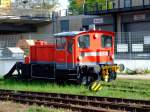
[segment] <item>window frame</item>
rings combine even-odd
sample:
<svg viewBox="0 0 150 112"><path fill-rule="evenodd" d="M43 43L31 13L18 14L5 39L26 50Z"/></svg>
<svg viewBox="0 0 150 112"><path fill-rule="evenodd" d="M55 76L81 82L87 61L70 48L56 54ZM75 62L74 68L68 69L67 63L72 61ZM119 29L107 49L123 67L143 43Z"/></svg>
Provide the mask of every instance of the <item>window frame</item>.
<svg viewBox="0 0 150 112"><path fill-rule="evenodd" d="M106 35L106 34L103 34L101 35L101 46L102 48L112 48L113 47L113 39L111 35ZM110 47L106 46L106 43L105 40L106 38L111 38L111 46ZM107 36L107 37L103 37L103 36ZM103 40L104 39L104 40ZM104 42L103 42L104 41Z"/></svg>
<svg viewBox="0 0 150 112"><path fill-rule="evenodd" d="M56 39L56 50L65 50L66 48L67 41L65 37L57 37ZM63 48L60 48L58 47L59 43L58 45L58 40L57 39L61 39L61 45L65 44L64 45ZM62 43L62 41L63 40L66 42Z"/></svg>
<svg viewBox="0 0 150 112"><path fill-rule="evenodd" d="M90 34L86 34L82 35L79 35L78 40L77 38L78 43L78 47L81 49L85 49L90 48ZM80 41L81 43L80 39L81 37L84 38L82 37L86 38L84 36L88 37L88 47L81 47L80 44L81 44Z"/></svg>

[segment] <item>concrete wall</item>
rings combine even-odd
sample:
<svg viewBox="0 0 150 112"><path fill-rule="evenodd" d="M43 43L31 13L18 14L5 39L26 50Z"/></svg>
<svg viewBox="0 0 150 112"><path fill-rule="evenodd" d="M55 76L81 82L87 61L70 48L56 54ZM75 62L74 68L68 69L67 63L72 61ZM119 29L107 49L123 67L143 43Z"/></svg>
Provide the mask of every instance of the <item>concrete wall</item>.
<svg viewBox="0 0 150 112"><path fill-rule="evenodd" d="M82 28L82 17L74 17L71 19L70 20L69 28L71 29L69 29L70 31L73 30L75 31L80 30L81 26Z"/></svg>
<svg viewBox="0 0 150 112"><path fill-rule="evenodd" d="M54 22L51 22L51 23L40 26L37 28L37 33L41 34L42 33L50 34L57 33L61 32L61 21L66 20L70 21L69 22L69 31L79 31L80 29L81 27L82 29L83 23L83 19L88 18L97 18L101 16L93 16L89 15L91 16L85 15L78 15L76 16L69 16L59 17L54 20ZM92 22L91 24L93 24Z"/></svg>
<svg viewBox="0 0 150 112"><path fill-rule="evenodd" d="M53 31L52 27L52 23L48 23L50 24L43 25L37 28L37 33L40 34L51 34Z"/></svg>
<svg viewBox="0 0 150 112"><path fill-rule="evenodd" d="M139 70L144 69L150 69L150 60L123 60L121 59L117 60L117 59L113 62L119 64L124 64L126 70L127 69L132 69L130 70L141 69Z"/></svg>
<svg viewBox="0 0 150 112"><path fill-rule="evenodd" d="M61 32L61 26L60 22L63 20L69 20L69 31L79 31L82 26L82 18L87 17L84 15L80 15L76 16L70 16L62 17L58 18L57 25L58 30L57 28L56 31L57 32Z"/></svg>

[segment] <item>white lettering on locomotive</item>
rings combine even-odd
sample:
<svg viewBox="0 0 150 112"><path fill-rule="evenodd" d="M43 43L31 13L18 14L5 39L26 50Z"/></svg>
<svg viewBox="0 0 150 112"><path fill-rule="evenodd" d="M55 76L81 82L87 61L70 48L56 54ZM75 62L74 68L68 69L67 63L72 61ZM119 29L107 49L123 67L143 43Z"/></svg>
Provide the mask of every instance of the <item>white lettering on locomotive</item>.
<svg viewBox="0 0 150 112"><path fill-rule="evenodd" d="M102 51L104 52L86 52L82 53L82 56L108 56L108 52L106 51Z"/></svg>

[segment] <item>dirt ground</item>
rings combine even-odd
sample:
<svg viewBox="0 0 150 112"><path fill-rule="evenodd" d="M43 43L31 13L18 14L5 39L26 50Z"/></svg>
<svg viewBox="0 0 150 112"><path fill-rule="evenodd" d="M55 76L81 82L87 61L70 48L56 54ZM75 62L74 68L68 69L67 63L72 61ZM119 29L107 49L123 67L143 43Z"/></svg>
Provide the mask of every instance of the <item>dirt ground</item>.
<svg viewBox="0 0 150 112"><path fill-rule="evenodd" d="M120 74L116 77L119 79L137 79L150 80L150 74L144 74L130 75L124 74Z"/></svg>
<svg viewBox="0 0 150 112"><path fill-rule="evenodd" d="M18 104L10 102L1 102L0 100L0 112L25 112L25 110L26 110L30 107L28 105Z"/></svg>
<svg viewBox="0 0 150 112"><path fill-rule="evenodd" d="M4 102L0 101L0 112L73 112L70 110L61 109L59 108L60 109L50 108L47 107L47 108L43 106L39 107L40 106L33 106L35 105L31 106L30 106L26 104L21 104L8 101L9 102Z"/></svg>

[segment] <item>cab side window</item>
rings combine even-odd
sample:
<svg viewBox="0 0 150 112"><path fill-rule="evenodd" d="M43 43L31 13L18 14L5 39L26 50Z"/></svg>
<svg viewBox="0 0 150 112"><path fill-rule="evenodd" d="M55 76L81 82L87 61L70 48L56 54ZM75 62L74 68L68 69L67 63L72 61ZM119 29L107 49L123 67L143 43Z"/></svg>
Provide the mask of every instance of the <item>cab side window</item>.
<svg viewBox="0 0 150 112"><path fill-rule="evenodd" d="M112 47L112 37L111 36L103 35L101 37L101 44L103 48Z"/></svg>
<svg viewBox="0 0 150 112"><path fill-rule="evenodd" d="M60 49L65 49L66 43L66 39L62 37L61 38L57 38L56 41L56 48L62 50Z"/></svg>
<svg viewBox="0 0 150 112"><path fill-rule="evenodd" d="M79 48L89 48L90 46L90 36L88 35L82 35L80 36L79 36L78 40L78 44Z"/></svg>

